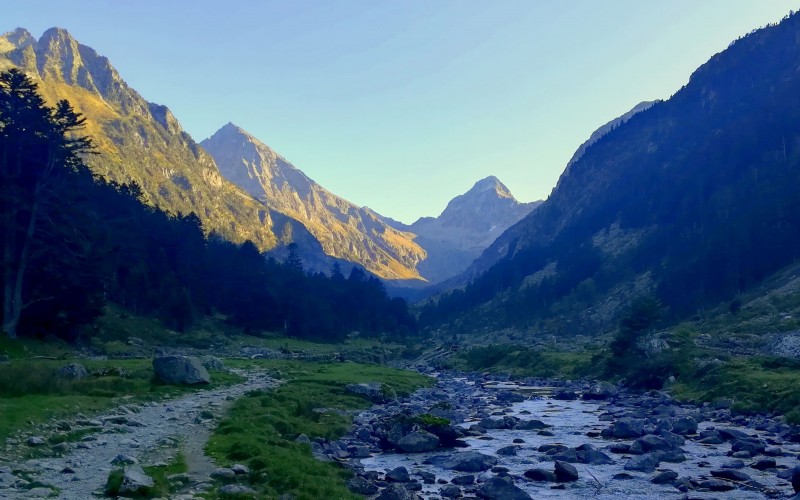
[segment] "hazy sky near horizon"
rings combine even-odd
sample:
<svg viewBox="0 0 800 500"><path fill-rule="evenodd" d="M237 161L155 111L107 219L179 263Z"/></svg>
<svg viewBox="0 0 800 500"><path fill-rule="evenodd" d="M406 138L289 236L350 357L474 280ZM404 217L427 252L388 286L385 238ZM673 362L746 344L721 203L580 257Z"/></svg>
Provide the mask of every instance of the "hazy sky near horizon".
<svg viewBox="0 0 800 500"><path fill-rule="evenodd" d="M249 131L330 191L408 224L420 216L439 214L449 200L488 175L497 175L522 202L546 198L576 148L599 126L645 100L666 99L687 82L692 72L738 37L798 9L798 0L403 0L381 1L289 0L281 1L49 0L1 1L5 31L24 26L37 38L50 26L63 27L82 43L108 57L124 79L147 100L168 105L187 131L199 142L230 121Z"/></svg>

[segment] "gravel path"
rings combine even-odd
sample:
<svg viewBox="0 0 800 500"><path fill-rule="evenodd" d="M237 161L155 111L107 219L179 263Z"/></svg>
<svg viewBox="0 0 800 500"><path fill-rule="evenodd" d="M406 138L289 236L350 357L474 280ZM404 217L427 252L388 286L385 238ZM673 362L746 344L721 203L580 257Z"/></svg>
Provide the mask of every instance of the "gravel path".
<svg viewBox="0 0 800 500"><path fill-rule="evenodd" d="M120 455L132 457L145 466L167 461L182 449L185 453L191 478L188 494L203 489L214 466L210 459L203 454L203 447L216 421L230 401L251 390L275 387L277 382L261 372L238 372L248 379L243 383L213 390L202 391L164 402L147 403L140 406L126 405L113 412L94 419L95 424L101 423L100 432L90 436L70 449L63 457L30 460L7 467L0 467L0 498L28 498L43 497L53 493L49 488L26 488L22 483L27 480L33 480L57 488L60 492L57 498L68 499L92 498L97 491L102 490L111 470L118 468L111 463Z"/></svg>

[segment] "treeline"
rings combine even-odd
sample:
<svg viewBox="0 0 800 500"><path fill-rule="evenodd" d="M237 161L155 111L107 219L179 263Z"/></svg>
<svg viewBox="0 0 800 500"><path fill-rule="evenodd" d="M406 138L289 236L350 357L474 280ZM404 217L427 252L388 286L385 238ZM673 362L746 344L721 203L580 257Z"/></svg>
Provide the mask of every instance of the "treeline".
<svg viewBox="0 0 800 500"><path fill-rule="evenodd" d="M509 255L462 290L446 294L422 309L420 326L456 325L465 330L487 326L543 326L571 331L597 331L598 324L578 325L601 300L642 278L663 306L666 319L679 319L731 300L800 257L800 116L800 78L795 70L800 64L800 15L794 14L778 25L762 29L740 40L696 71L687 85L667 101L660 102L634 116L589 147L545 203L520 224L525 232L517 242L511 242ZM613 326L618 318L610 318L605 326ZM528 278L543 269L535 279Z"/></svg>
<svg viewBox="0 0 800 500"><path fill-rule="evenodd" d="M306 338L337 341L354 330L368 335L387 334L404 337L417 331L403 299L390 299L380 281L356 268L346 278L335 266L331 276L307 274L294 250L285 264L267 258L250 242L238 245L204 233L200 220L194 214L173 216L146 205L138 186L110 183L93 175L81 158L93 152L90 139L79 134L84 121L65 100L50 109L39 95L35 84L25 74L13 69L0 74L0 246L2 253L2 327L6 336L37 336L54 335L73 341L88 329L82 328L101 314L105 303L112 302L136 314L159 317L170 328L186 333L199 316L222 312L231 323L251 332L270 330Z"/></svg>

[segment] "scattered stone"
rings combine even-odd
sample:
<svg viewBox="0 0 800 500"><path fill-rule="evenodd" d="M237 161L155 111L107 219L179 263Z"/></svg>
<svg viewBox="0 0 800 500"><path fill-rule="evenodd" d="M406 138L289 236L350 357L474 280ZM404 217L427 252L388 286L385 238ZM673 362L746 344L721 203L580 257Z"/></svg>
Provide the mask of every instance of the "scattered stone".
<svg viewBox="0 0 800 500"><path fill-rule="evenodd" d="M458 498L462 496L461 489L457 486L452 484L448 484L441 487L439 491L440 496L444 498Z"/></svg>
<svg viewBox="0 0 800 500"><path fill-rule="evenodd" d="M698 427L698 422L694 418L690 417L677 417L670 420L672 427L672 433L683 435L696 434Z"/></svg>
<svg viewBox="0 0 800 500"><path fill-rule="evenodd" d="M245 475L250 473L249 469L247 466L240 464L235 464L231 467L231 471L232 469L236 475Z"/></svg>
<svg viewBox="0 0 800 500"><path fill-rule="evenodd" d="M235 480L236 473L232 469L226 468L218 468L211 472L210 477L224 482L229 482Z"/></svg>
<svg viewBox="0 0 800 500"><path fill-rule="evenodd" d="M559 389L553 395L553 399L558 400L574 400L578 399L577 393L571 390Z"/></svg>
<svg viewBox="0 0 800 500"><path fill-rule="evenodd" d="M712 476L717 478L736 481L741 482L746 482L751 480L751 477L747 474L739 470L729 469L720 469L718 470L712 470L711 473Z"/></svg>
<svg viewBox="0 0 800 500"><path fill-rule="evenodd" d="M201 363L204 368L208 371L224 371L225 367L224 362L219 358L211 355L207 355L202 358Z"/></svg>
<svg viewBox="0 0 800 500"><path fill-rule="evenodd" d="M497 464L497 458L477 452L470 451L456 454L449 459L446 466L450 469L463 472L481 472L489 469L493 466Z"/></svg>
<svg viewBox="0 0 800 500"><path fill-rule="evenodd" d="M404 483L410 481L410 476L408 471L405 467L401 466L388 471L387 471L385 475L386 481Z"/></svg>
<svg viewBox="0 0 800 500"><path fill-rule="evenodd" d="M138 460L134 457L129 455L119 454L110 462L114 465L133 465L138 464Z"/></svg>
<svg viewBox="0 0 800 500"><path fill-rule="evenodd" d="M354 493L362 495L372 495L378 492L378 488L376 485L362 477L356 476L348 481L347 485L348 489Z"/></svg>
<svg viewBox="0 0 800 500"><path fill-rule="evenodd" d="M619 391L618 391L617 387L610 383L606 382L599 382L592 385L588 390L584 392L582 396L584 400L604 400L609 399L617 395Z"/></svg>
<svg viewBox="0 0 800 500"><path fill-rule="evenodd" d="M407 490L403 485L394 483L387 486L374 500L415 500L415 495Z"/></svg>
<svg viewBox="0 0 800 500"><path fill-rule="evenodd" d="M497 455L504 456L516 456L517 454L517 446L513 445L508 445L497 450Z"/></svg>
<svg viewBox="0 0 800 500"><path fill-rule="evenodd" d="M539 420L533 419L530 420L522 420L518 422L514 425L514 430L536 430L545 429L551 426Z"/></svg>
<svg viewBox="0 0 800 500"><path fill-rule="evenodd" d="M56 372L56 377L63 379L70 379L79 380L88 377L88 372L84 366L80 364L75 363L71 363L58 369Z"/></svg>
<svg viewBox="0 0 800 500"><path fill-rule="evenodd" d="M672 482L678 478L678 473L670 470L668 470L659 473L651 479L651 483L656 484L666 484Z"/></svg>
<svg viewBox="0 0 800 500"><path fill-rule="evenodd" d="M419 430L420 431L415 431L401 438L397 443L398 448L405 453L416 453L433 451L438 447L440 439L437 436L427 431Z"/></svg>
<svg viewBox="0 0 800 500"><path fill-rule="evenodd" d="M557 460L555 463L555 468L554 472L557 482L570 482L577 481L579 476L576 468L568 463L561 461Z"/></svg>
<svg viewBox="0 0 800 500"><path fill-rule="evenodd" d="M761 459L750 465L751 468L762 471L770 469L774 469L778 466L774 459Z"/></svg>
<svg viewBox="0 0 800 500"><path fill-rule="evenodd" d="M509 478L492 477L485 482L476 492L478 497L488 500L530 500L532 497L511 482Z"/></svg>
<svg viewBox="0 0 800 500"><path fill-rule="evenodd" d="M146 495L151 487L155 486L152 478L148 476L139 464L133 464L125 467L123 471L123 479L118 492L121 496L130 495Z"/></svg>
<svg viewBox="0 0 800 500"><path fill-rule="evenodd" d="M45 439L39 436L31 436L26 440L26 444L29 446L34 447L38 447L46 445L46 443Z"/></svg>
<svg viewBox="0 0 800 500"><path fill-rule="evenodd" d="M700 481L696 486L700 489L718 492L722 492L729 491L735 489L735 486L725 481L713 479L709 480Z"/></svg>
<svg viewBox="0 0 800 500"><path fill-rule="evenodd" d="M349 384L344 387L346 391L363 397L374 403L380 404L387 402L389 398L382 383L367 383Z"/></svg>
<svg viewBox="0 0 800 500"><path fill-rule="evenodd" d="M227 497L250 497L255 496L257 492L248 486L236 484L229 484L221 487L218 491L220 495Z"/></svg>
<svg viewBox="0 0 800 500"><path fill-rule="evenodd" d="M454 477L451 481L452 484L463 486L464 485L469 485L475 482L475 475L464 475L462 476L458 476Z"/></svg>
<svg viewBox="0 0 800 500"><path fill-rule="evenodd" d="M650 473L653 472L660 462L658 458L651 454L631 458L625 465L623 469L630 471L637 471Z"/></svg>
<svg viewBox="0 0 800 500"><path fill-rule="evenodd" d="M556 482L556 476L554 472L543 469L530 469L524 473L524 476L529 479L534 481L547 482Z"/></svg>
<svg viewBox="0 0 800 500"><path fill-rule="evenodd" d="M183 385L206 384L210 382L210 377L207 371L197 358L182 356L160 356L153 359L153 366L155 374L157 380L167 384Z"/></svg>
<svg viewBox="0 0 800 500"><path fill-rule="evenodd" d="M644 420L628 418L622 418L614 423L612 429L612 437L625 439L630 438L638 438L644 434Z"/></svg>

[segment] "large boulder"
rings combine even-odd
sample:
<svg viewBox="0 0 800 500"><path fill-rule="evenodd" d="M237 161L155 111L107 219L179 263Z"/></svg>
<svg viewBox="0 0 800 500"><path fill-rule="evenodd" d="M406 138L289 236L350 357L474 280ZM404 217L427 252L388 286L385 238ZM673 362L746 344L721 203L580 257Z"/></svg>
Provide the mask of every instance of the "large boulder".
<svg viewBox="0 0 800 500"><path fill-rule="evenodd" d="M61 379L72 379L79 380L88 377L88 372L84 366L80 364L75 363L71 363L58 369L56 372L56 376Z"/></svg>
<svg viewBox="0 0 800 500"><path fill-rule="evenodd" d="M688 417L679 417L671 419L672 428L672 432L679 435L696 434L698 429L698 422L694 418L686 416Z"/></svg>
<svg viewBox="0 0 800 500"><path fill-rule="evenodd" d="M455 454L447 460L446 465L448 469L464 472L481 472L489 469L497 464L497 458L493 456L487 455L478 452L470 451Z"/></svg>
<svg viewBox="0 0 800 500"><path fill-rule="evenodd" d="M630 438L638 438L644 434L644 427L645 421L641 419L627 418L622 418L615 422L614 423L612 429L612 436L615 438L629 439Z"/></svg>
<svg viewBox="0 0 800 500"><path fill-rule="evenodd" d="M397 445L400 450L405 453L416 453L433 451L438 447L440 439L437 436L429 432L419 430L406 435L398 441Z"/></svg>
<svg viewBox="0 0 800 500"><path fill-rule="evenodd" d="M210 377L208 372L197 358L191 357L170 355L157 357L152 361L156 379L166 384L183 385L206 384L210 382Z"/></svg>
<svg viewBox="0 0 800 500"><path fill-rule="evenodd" d="M584 392L582 396L584 400L604 400L609 399L617 395L619 391L616 386L607 382L598 382L591 385L588 390Z"/></svg>
<svg viewBox="0 0 800 500"><path fill-rule="evenodd" d="M384 388L383 384L375 382L371 383L359 383L349 384L345 386L345 390L350 393L358 395L363 397L374 403L380 404L389 401L389 398Z"/></svg>
<svg viewBox="0 0 800 500"><path fill-rule="evenodd" d="M149 491L154 485L154 480L145 473L141 466L137 464L133 464L125 467L123 471L123 479L118 490L118 494L122 496L138 496L147 495Z"/></svg>
<svg viewBox="0 0 800 500"><path fill-rule="evenodd" d="M554 472L557 482L573 482L578 480L579 476L576 468L568 463L556 460Z"/></svg>
<svg viewBox="0 0 800 500"><path fill-rule="evenodd" d="M477 497L490 500L530 500L532 497L511 482L509 478L492 477L485 482L477 491Z"/></svg>

